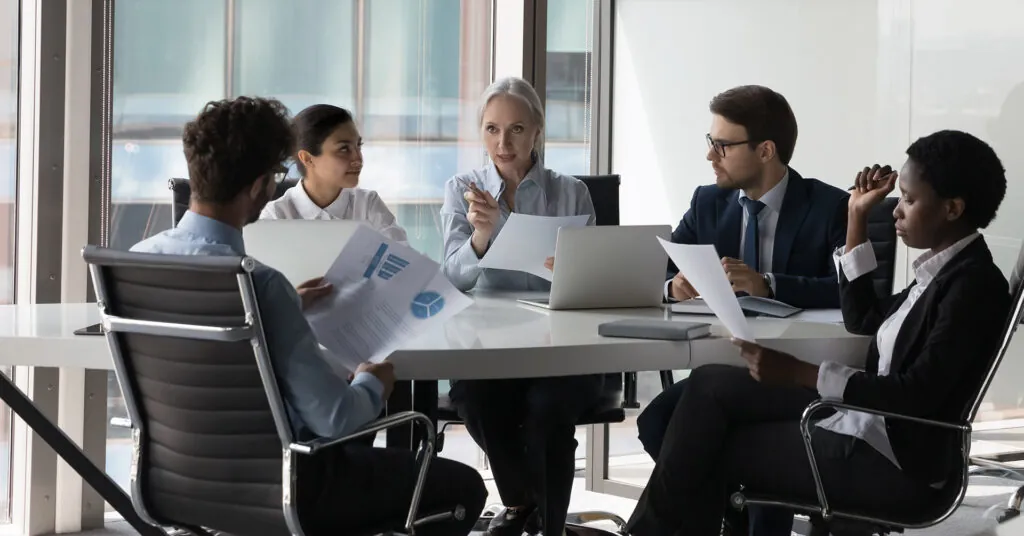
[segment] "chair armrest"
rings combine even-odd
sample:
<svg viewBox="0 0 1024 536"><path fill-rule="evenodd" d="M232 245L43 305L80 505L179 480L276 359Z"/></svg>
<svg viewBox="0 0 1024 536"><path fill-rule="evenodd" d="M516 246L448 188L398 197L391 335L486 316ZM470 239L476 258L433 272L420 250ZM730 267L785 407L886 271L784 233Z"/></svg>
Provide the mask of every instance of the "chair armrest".
<svg viewBox="0 0 1024 536"><path fill-rule="evenodd" d="M800 422L800 430L810 465L815 484L822 518L827 521L831 519L832 513L826 497L820 473L813 450L811 434L811 420L815 414L825 409L848 410L861 412L893 419L902 420L930 426L966 432L970 432L971 428L970 424L957 424L920 418L847 404L837 399L819 399L809 404L803 413Z"/></svg>
<svg viewBox="0 0 1024 536"><path fill-rule="evenodd" d="M411 423L421 425L426 433L424 435L424 441L433 448L436 440L436 433L434 425L426 415L417 412L407 411L388 416L371 422L359 430L349 435L337 438L319 438L311 441L291 443L288 448L293 452L310 455L322 449L341 444L394 427Z"/></svg>

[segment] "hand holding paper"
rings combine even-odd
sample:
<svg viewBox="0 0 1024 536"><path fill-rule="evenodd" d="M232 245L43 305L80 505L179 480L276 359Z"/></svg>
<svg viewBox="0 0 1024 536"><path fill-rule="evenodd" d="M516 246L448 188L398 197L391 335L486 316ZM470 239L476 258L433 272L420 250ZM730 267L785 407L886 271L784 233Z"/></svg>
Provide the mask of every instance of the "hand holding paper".
<svg viewBox="0 0 1024 536"><path fill-rule="evenodd" d="M478 265L484 268L523 271L551 281L553 277L552 271L545 267L546 260L554 255L558 231L560 227L584 227L589 219L588 215L560 217L547 217L512 213Z"/></svg>
<svg viewBox="0 0 1024 536"><path fill-rule="evenodd" d="M755 337L724 272L718 255L713 245L694 245L676 244L659 237L659 241L679 270L696 290L705 302L735 338L751 342L755 342Z"/></svg>

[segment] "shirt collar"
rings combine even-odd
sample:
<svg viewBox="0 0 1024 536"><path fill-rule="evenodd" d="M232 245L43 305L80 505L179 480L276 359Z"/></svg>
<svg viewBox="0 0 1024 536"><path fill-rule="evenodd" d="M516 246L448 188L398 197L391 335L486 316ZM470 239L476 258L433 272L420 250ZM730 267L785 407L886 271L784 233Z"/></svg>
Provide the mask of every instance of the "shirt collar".
<svg viewBox="0 0 1024 536"><path fill-rule="evenodd" d="M762 203L776 213L780 213L784 201L790 175L788 168L783 177L774 187L760 197ZM747 198L748 196L740 189L739 199Z"/></svg>
<svg viewBox="0 0 1024 536"><path fill-rule="evenodd" d="M484 188L496 198L504 191L504 183L495 165L492 163L487 166L484 178ZM547 179L547 170L544 168L539 160L535 160L533 165L521 181L519 187L521 187L531 182L543 188Z"/></svg>
<svg viewBox="0 0 1024 536"><path fill-rule="evenodd" d="M223 222L186 210L176 228L199 236L213 243L227 245L239 255L246 255L245 250L243 236L241 231Z"/></svg>
<svg viewBox="0 0 1024 536"><path fill-rule="evenodd" d="M302 219L317 219L323 211L330 215L334 215L342 218L349 196L347 195L348 189L343 189L339 194L337 198L326 207L322 209L310 198L304 187L304 179L295 186L289 189L286 193L298 213Z"/></svg>
<svg viewBox="0 0 1024 536"><path fill-rule="evenodd" d="M922 287L926 286L931 282L947 263L980 236L980 233L976 232L960 240L949 247L937 253L928 251L919 256L913 263L913 267L915 275L915 281Z"/></svg>

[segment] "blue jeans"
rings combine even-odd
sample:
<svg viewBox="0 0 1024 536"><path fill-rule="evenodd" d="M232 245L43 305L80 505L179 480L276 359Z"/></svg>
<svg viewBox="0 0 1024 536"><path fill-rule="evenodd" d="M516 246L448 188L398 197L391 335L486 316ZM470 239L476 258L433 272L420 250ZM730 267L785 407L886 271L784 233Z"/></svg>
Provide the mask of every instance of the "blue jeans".
<svg viewBox="0 0 1024 536"><path fill-rule="evenodd" d="M653 459L657 460L662 446L669 421L686 388L687 379L675 383L652 400L638 417L637 421L639 438L645 450ZM749 518L749 536L788 536L792 535L793 514L790 510L752 506L748 508Z"/></svg>

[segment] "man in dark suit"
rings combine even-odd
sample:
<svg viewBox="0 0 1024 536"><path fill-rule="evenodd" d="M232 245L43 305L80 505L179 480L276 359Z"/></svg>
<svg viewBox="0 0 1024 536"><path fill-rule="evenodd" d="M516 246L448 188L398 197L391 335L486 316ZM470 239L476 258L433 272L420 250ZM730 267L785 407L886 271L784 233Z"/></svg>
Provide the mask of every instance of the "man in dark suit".
<svg viewBox="0 0 1024 536"><path fill-rule="evenodd" d="M839 288L832 252L845 238L848 193L815 179L803 177L788 165L794 152L798 130L795 116L784 96L766 87L752 85L732 88L711 100L712 125L706 137L709 146L707 157L716 176L716 183L696 188L690 207L672 235L672 242L686 244L713 244L722 260L723 267L736 292L779 300L801 308L838 308ZM670 417L686 386L685 380L672 386L653 400L638 418L639 437L649 455L657 459ZM665 298L681 301L695 297L696 292L670 261ZM755 527L773 524L770 514L755 511L752 516ZM791 516L781 516L781 523L791 523Z"/></svg>

